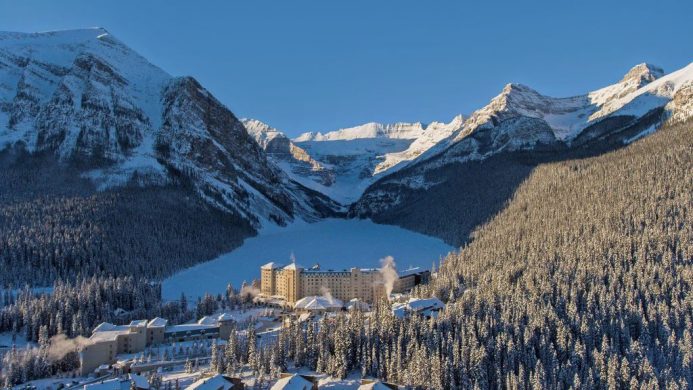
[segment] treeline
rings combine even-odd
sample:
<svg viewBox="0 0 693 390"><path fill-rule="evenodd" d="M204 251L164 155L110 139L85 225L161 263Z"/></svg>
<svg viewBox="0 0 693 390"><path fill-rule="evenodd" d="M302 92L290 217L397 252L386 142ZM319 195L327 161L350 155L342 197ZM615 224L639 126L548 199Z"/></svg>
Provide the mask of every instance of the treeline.
<svg viewBox="0 0 693 390"><path fill-rule="evenodd" d="M51 344L47 336L45 326L37 346L30 346L20 349L14 346L0 358L0 385L4 388L10 389L15 385L24 383L30 380L50 377L56 375L73 375L79 367L79 358L76 351L72 350L68 352L61 353L57 356L55 350L51 351Z"/></svg>
<svg viewBox="0 0 693 390"><path fill-rule="evenodd" d="M473 241L459 252L448 257L429 290L421 290L422 295L432 294L451 301L450 311L458 314L436 321L436 329L453 328L458 341L453 353L443 353L446 359L457 359L455 352L476 357L477 364L458 366L467 383L481 388L503 386L526 388L528 384L544 388L692 388L693 384L693 234L691 210L693 203L693 123L670 125L624 149L593 158L549 164L538 167L519 188L505 210L475 232Z"/></svg>
<svg viewBox="0 0 693 390"><path fill-rule="evenodd" d="M37 294L26 288L19 293L14 302L0 309L0 332L12 332L24 335L28 341L38 342L40 338L40 329L45 326L48 338L61 333L69 337L89 336L94 327L104 321L108 322L127 323L132 320L150 318L164 311L176 314L181 312L179 305L175 305L177 310L172 307L162 308L159 284L153 284L144 279L136 279L132 277L99 278L93 277L73 282L55 282L52 292Z"/></svg>
<svg viewBox="0 0 693 390"><path fill-rule="evenodd" d="M241 308L251 304L252 295L247 292L250 287L243 286L240 291L229 285L225 293L216 296L206 295L190 307L184 294L178 302L163 302L161 298L161 285L144 279L130 276L98 278L94 276L72 282L56 282L50 292L35 292L27 287L18 292L5 291L2 295L5 306L0 306L0 333L8 332L25 338L30 344L25 348L18 348L13 345L0 361L0 385L14 385L60 373L68 375L80 365L76 353L83 337L90 336L94 328L103 321L118 324L129 324L132 320L151 319L158 316L166 319L174 325L224 310ZM201 351L195 348L186 351L183 356L199 357ZM61 350L59 358L49 351Z"/></svg>
<svg viewBox="0 0 693 390"><path fill-rule="evenodd" d="M507 208L473 234L475 239L460 251L447 257L433 283L416 289L417 296L436 296L447 301L447 309L434 319L417 317L396 319L386 305L378 305L372 315L340 315L314 323L293 324L280 332L275 343L256 344L251 332L246 342L229 340L224 354L214 353L213 368L233 374L240 365L251 368L260 378L273 378L291 364L342 378L352 371L402 384L437 389L461 388L558 389L598 388L603 389L693 389L693 232L691 213L693 202L693 126L689 123L666 126L653 135L623 149L599 157L548 164L538 167L517 191Z"/></svg>
<svg viewBox="0 0 693 390"><path fill-rule="evenodd" d="M172 324L182 323L224 310L231 310L252 305L252 295L248 291L249 287L245 282L239 291L229 284L224 294L213 295L207 294L190 305L183 293L178 301L165 302L161 301L161 285L141 278L135 278L130 276L101 278L93 276L72 282L56 282L50 292L35 292L26 287L17 293L7 290L3 293L5 306L0 306L0 332L9 332L21 335L31 342L39 342L44 329L48 338L61 334L71 338L79 336L90 336L94 328L102 322L110 322L116 324L128 324L131 320L151 319L155 317L165 318Z"/></svg>
<svg viewBox="0 0 693 390"><path fill-rule="evenodd" d="M29 156L6 150L0 154L0 256L0 286L22 286L27 283L33 286L50 286L55 280L74 280L79 276L117 276L124 275L160 279L176 271L215 257L240 245L243 239L253 234L251 227L242 219L212 208L205 204L183 182L176 185L142 187L136 186L137 178L133 179L133 184L101 192L95 190L88 180L80 178L69 165L59 164L50 156Z"/></svg>

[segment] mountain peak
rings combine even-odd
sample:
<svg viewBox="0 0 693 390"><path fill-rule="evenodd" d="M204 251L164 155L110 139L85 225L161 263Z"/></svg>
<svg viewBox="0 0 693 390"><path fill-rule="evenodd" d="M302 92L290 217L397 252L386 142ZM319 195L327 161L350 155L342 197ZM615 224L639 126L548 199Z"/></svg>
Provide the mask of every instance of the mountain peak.
<svg viewBox="0 0 693 390"><path fill-rule="evenodd" d="M56 30L40 32L32 32L28 33L22 32L18 32L0 31L0 41L7 41L8 44L18 40L29 40L29 42L34 43L38 40L46 40L46 43L58 43L62 44L67 43L74 43L87 41L95 39L100 39L110 34L105 28L99 27L91 27L91 28Z"/></svg>
<svg viewBox="0 0 693 390"><path fill-rule="evenodd" d="M505 85L503 89L503 93L505 94L513 92L536 92L535 90L523 84L517 83L509 83Z"/></svg>
<svg viewBox="0 0 693 390"><path fill-rule="evenodd" d="M629 70L620 82L632 82L636 83L639 88L663 76L664 74L663 69L657 66L651 64L645 63L640 64L636 65Z"/></svg>
<svg viewBox="0 0 693 390"><path fill-rule="evenodd" d="M528 99L534 101L543 98L543 95L534 89L526 85L518 83L507 83L499 95L494 99L500 102L507 102L514 101L512 102L524 101Z"/></svg>

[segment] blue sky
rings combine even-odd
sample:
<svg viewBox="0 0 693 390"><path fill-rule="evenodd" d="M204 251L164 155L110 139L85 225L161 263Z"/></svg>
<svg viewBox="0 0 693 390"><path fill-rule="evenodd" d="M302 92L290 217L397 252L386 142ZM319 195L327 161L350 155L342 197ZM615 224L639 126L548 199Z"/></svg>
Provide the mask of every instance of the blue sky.
<svg viewBox="0 0 693 390"><path fill-rule="evenodd" d="M447 121L459 113L467 114L487 103L508 82L524 83L548 95L565 96L580 94L618 80L632 66L643 61L658 64L668 73L693 61L693 1L485 1L476 3L459 1L324 1L98 1L0 1L0 31L36 31L101 26L173 75L193 75L239 116L256 117L293 135L308 130L327 130L373 121Z"/></svg>

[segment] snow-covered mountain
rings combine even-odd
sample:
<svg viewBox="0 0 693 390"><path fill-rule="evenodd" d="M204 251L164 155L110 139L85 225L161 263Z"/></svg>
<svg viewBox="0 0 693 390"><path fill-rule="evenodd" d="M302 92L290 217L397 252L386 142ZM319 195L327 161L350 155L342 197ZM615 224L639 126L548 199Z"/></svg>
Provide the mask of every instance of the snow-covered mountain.
<svg viewBox="0 0 693 390"><path fill-rule="evenodd" d="M391 124L369 123L354 127L327 132L306 132L291 140L279 131L257 120L244 120L245 125L261 146L265 148L269 156L293 178L308 187L320 192L345 205L351 204L358 199L366 188L380 177L402 167L439 142L453 133L462 124L462 116L457 116L449 123L434 122L427 125L420 123L397 123Z"/></svg>
<svg viewBox="0 0 693 390"><path fill-rule="evenodd" d="M191 77L173 77L152 64L101 28L40 33L0 33L0 150L11 147L34 153L52 152L64 163L79 162L81 175L91 178L102 190L135 180L141 185L165 184L182 175L190 180L198 194L214 206L241 215L257 228L267 219L283 225L297 217L312 220L331 214L335 207L333 202L295 182L271 162L234 114Z"/></svg>
<svg viewBox="0 0 693 390"><path fill-rule="evenodd" d="M273 159L295 180L345 205L357 202L356 209L360 215L370 215L372 208L386 207L394 199L392 194L377 189L384 184L400 186L410 189L427 188L435 184L425 177L430 170L454 163L483 160L498 153L524 151L562 151L584 145L603 147L608 144L629 142L652 131L666 118L683 119L691 116L691 65L665 77L661 68L644 63L635 66L617 83L583 95L564 98L548 97L522 84L509 84L487 105L466 118L458 116L448 123L400 123L388 124L372 123L326 132L306 132L291 140L279 131L257 120L247 120L246 124L255 138L267 150L280 150ZM403 170L412 174L394 174Z"/></svg>
<svg viewBox="0 0 693 390"><path fill-rule="evenodd" d="M584 95L566 98L547 97L524 85L509 84L486 106L476 111L448 136L436 143L396 173L385 175L368 188L356 204L352 205L351 215L375 217L387 215L388 222L397 223L404 210L411 210L412 204L425 208L437 205L422 203L422 199L432 199L433 189L449 191L449 195L467 190L456 185L476 186L470 182L451 183L457 179L455 172L467 169L465 163L484 160L509 153L532 153L523 160L512 164L531 166L543 158L556 159L563 153L589 153L617 148L653 131L667 119L682 120L693 116L693 63L681 69L665 76L660 68L646 64L636 65L617 83ZM465 171L469 178L481 179L473 174Z"/></svg>
<svg viewBox="0 0 693 390"><path fill-rule="evenodd" d="M280 167L294 180L310 188L313 188L319 191L323 187L328 187L332 185L334 181L334 172L317 161L312 158L308 153L293 142L281 132L258 120L250 119L241 119L248 132L264 150L270 160Z"/></svg>
<svg viewBox="0 0 693 390"><path fill-rule="evenodd" d="M74 165L79 174L92 180L101 189L132 183L155 186L186 180L207 203L242 216L258 229L268 219L282 225L298 217L309 221L333 214L349 205L351 215L374 216L421 202L424 190L447 185L456 171L450 167L514 152L559 153L571 150L604 150L628 143L655 130L667 118L682 120L693 115L693 64L668 75L654 65L642 64L635 66L617 83L584 95L561 99L545 96L525 85L509 84L490 103L467 117L458 116L448 123L371 123L334 131L305 133L292 140L259 120L240 120L191 77L172 77L123 44L102 28L42 33L0 33L0 150L11 148L35 154L52 154L65 163Z"/></svg>

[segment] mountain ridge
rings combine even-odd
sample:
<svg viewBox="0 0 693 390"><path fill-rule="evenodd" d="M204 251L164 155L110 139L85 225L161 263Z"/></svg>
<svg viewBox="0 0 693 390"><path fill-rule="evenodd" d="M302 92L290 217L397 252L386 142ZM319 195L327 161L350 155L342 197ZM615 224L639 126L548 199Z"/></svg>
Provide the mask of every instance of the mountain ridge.
<svg viewBox="0 0 693 390"><path fill-rule="evenodd" d="M650 111L662 109L668 112L653 126L658 127L667 115L683 119L693 115L686 97L676 97L677 93L691 88L693 63L666 76L660 67L646 63L634 65L617 83L580 95L558 98L544 95L530 87L519 83L509 83L485 106L475 111L468 117L457 116L449 123L433 122L429 124L400 122L385 124L374 122L326 132L305 132L289 141L333 173L333 184L316 184L307 179L302 183L344 204L358 203L372 185L387 180L399 170L412 168L429 160L447 164L451 158L463 161L484 159L497 153L525 150L564 149L591 142L595 138L603 138L628 123L627 116L644 123ZM427 184L425 179L419 176L408 181L414 187ZM628 134L623 140L632 140L653 130L642 129L642 134ZM285 165L281 167L291 174L293 168ZM354 155L359 155L362 160L358 161Z"/></svg>
<svg viewBox="0 0 693 390"><path fill-rule="evenodd" d="M486 106L472 113L461 128L398 171L380 178L368 187L359 201L350 206L349 215L353 217L370 218L377 222L394 224L423 233L435 235L454 245L463 245L474 229L500 211L519 185L535 167L546 162L592 156L622 147L655 131L667 120L681 121L693 116L693 63L672 73L655 79L657 67L638 65L618 83L587 94L568 98L548 98L528 88L510 84Z"/></svg>
<svg viewBox="0 0 693 390"><path fill-rule="evenodd" d="M49 151L56 153L61 161L82 161L88 168L81 172L102 190L126 184L135 175L142 185L160 185L172 181L171 170L190 177L198 194L213 206L243 216L257 229L265 223L284 224L298 218L315 220L331 214L336 205L328 199L315 194L292 180L270 162L237 118L192 77L174 77L149 62L102 28L94 28L41 33L0 33L0 147L21 147L31 153Z"/></svg>

